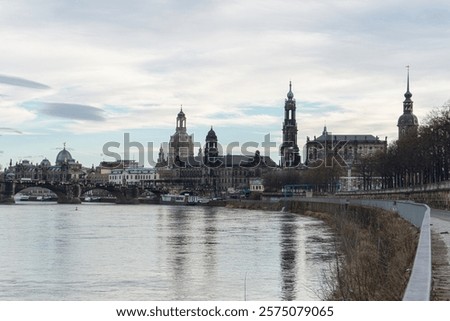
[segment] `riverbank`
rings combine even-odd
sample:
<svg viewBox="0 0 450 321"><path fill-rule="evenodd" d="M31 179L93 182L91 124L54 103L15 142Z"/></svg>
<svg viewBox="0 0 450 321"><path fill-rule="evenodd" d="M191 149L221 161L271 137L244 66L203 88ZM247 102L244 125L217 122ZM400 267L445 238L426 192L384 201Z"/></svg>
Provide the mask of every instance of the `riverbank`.
<svg viewBox="0 0 450 321"><path fill-rule="evenodd" d="M334 300L401 300L408 281L418 241L418 231L408 222L403 219L396 213L376 208L343 204L303 202L295 201L266 202L256 201L232 201L227 203L227 207L278 211L283 210L320 219L330 226L336 233L336 259L333 268L334 274L332 280L326 285L329 289L329 296L325 299Z"/></svg>

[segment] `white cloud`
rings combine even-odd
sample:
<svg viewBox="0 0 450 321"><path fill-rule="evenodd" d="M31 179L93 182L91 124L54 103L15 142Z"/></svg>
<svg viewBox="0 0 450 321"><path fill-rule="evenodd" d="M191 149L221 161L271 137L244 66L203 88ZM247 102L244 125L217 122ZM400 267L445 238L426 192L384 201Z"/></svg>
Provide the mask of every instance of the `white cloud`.
<svg viewBox="0 0 450 321"><path fill-rule="evenodd" d="M395 138L397 117L401 114L405 80L404 65L411 64L411 81L415 112L420 120L431 108L447 101L450 75L450 46L446 40L449 35L450 5L443 1L328 1L178 1L89 1L65 2L48 0L36 2L18 1L2 3L0 14L0 36L2 43L0 54L0 74L13 79L20 79L50 87L43 89L0 84L0 108L5 115L1 120L10 123L27 133L58 131L63 134L89 135L95 141L95 133L151 128L173 129L180 104L185 106L189 128L196 129L211 125L226 128L232 126L267 128L267 133L281 131L282 111L289 80L293 80L293 89L298 102L299 144L307 136L319 135L325 123L334 133L365 133ZM104 111L101 123L78 118L62 121L25 107L30 102L48 102L96 107ZM263 108L256 114L252 106L279 106L279 114ZM155 141L168 140L166 136Z"/></svg>

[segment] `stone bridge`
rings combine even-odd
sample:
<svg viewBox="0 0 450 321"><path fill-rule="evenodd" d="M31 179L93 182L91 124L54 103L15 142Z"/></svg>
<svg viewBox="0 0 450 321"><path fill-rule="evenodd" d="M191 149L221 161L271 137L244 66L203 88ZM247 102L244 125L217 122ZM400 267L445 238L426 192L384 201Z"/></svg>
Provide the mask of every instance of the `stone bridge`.
<svg viewBox="0 0 450 321"><path fill-rule="evenodd" d="M81 203L81 196L86 193L92 190L97 189L105 190L116 198L116 203L121 204L135 204L139 203L139 196L144 192L149 191L155 194L159 197L164 192L161 187L147 186L138 186L134 185L126 186L122 186L107 184L98 184L78 182L64 182L60 183L38 182L24 182L9 180L11 181L0 181L0 203L7 204L14 203L14 195L25 189L32 187L38 187L48 189L57 195L58 199L58 203L65 204L77 204Z"/></svg>

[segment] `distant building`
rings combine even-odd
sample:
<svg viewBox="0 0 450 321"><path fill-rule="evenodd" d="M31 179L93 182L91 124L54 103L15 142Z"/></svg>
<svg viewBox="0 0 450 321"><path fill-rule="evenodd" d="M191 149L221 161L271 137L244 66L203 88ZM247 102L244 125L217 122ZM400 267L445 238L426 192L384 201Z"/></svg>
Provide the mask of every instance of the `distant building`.
<svg viewBox="0 0 450 321"><path fill-rule="evenodd" d="M282 144L280 148L281 162L281 167L295 167L299 165L301 161L301 158L299 152L299 148L297 142L297 136L298 128L297 130L296 111L296 103L292 89L292 85L290 81L289 87L289 91L287 95L287 99L285 100L284 113L284 119L283 126L282 130L283 136Z"/></svg>
<svg viewBox="0 0 450 321"><path fill-rule="evenodd" d="M157 163L155 166L156 167L164 167L168 165L166 158L165 160L165 155L164 150L162 145L161 143L160 149L158 154L158 158Z"/></svg>
<svg viewBox="0 0 450 321"><path fill-rule="evenodd" d="M377 152L385 152L387 149L387 138L381 140L376 136L369 134L358 135L350 134L346 134L333 135L325 126L322 135L312 140L308 137L306 147L306 160L305 164L308 166L316 166L325 163L325 166L340 166L347 171L347 176L339 178L338 190L356 190L364 188L364 181L359 170L359 166L365 157L375 154ZM381 178L373 177L371 180L371 189L376 189L381 187Z"/></svg>
<svg viewBox="0 0 450 321"><path fill-rule="evenodd" d="M306 151L306 160L305 164L308 165L317 161L324 161L326 157L335 156L335 160L340 161L345 161L343 165L348 166L356 163L363 157L373 154L378 151L385 151L387 147L387 138L384 140L380 140L377 135L376 137L370 134L356 134L344 134L334 135L330 132L328 132L325 125L322 135L312 140L307 136Z"/></svg>
<svg viewBox="0 0 450 321"><path fill-rule="evenodd" d="M164 157L164 153L161 147L156 167L159 178L165 185L169 189L173 192L190 192L214 196L218 196L231 190L236 191L249 190L251 178L260 177L267 170L277 167L276 163L271 160L269 156L261 156L258 150L254 155L220 155L219 152L217 135L212 127L207 134L203 151L200 147L197 157L191 153L191 145L193 149L192 136L188 135L184 136L186 132L185 121L185 114L180 112L177 119L177 133L170 138L170 149L167 163ZM180 140L176 137L185 137L184 144L180 144ZM178 154L176 150L181 147L184 148L182 152L178 149Z"/></svg>
<svg viewBox="0 0 450 321"><path fill-rule="evenodd" d="M89 184L104 185L109 183L109 176L113 170L118 170L126 168L134 167L138 167L139 164L134 160L121 160L117 161L102 161L99 165L94 168L93 164L90 170L86 170L87 173L85 177L85 182Z"/></svg>
<svg viewBox="0 0 450 321"><path fill-rule="evenodd" d="M176 123L176 132L170 137L169 144L168 160L167 162L169 167L171 168L181 159L194 156L194 151L193 136L187 133L186 122L186 118L185 114L181 107L181 109L177 116Z"/></svg>
<svg viewBox="0 0 450 321"><path fill-rule="evenodd" d="M43 181L53 183L76 181L84 177L86 173L84 169L82 169L82 165L73 159L72 156L64 144L64 148L58 153L55 161L55 165L51 165L51 162L46 158L39 163L34 164L27 160L23 160L17 163L13 166L11 160L9 168L4 171L10 176L9 177L22 182L29 181L38 182Z"/></svg>
<svg viewBox="0 0 450 321"><path fill-rule="evenodd" d="M152 168L136 167L130 167L132 168L117 169L113 169L109 175L109 182L110 184L127 186L131 185L135 185L144 186L154 185L156 180L158 179L158 175L156 169Z"/></svg>
<svg viewBox="0 0 450 321"><path fill-rule="evenodd" d="M263 179L259 178L252 178L249 180L250 190L252 192L260 192L260 193L264 192L264 188Z"/></svg>
<svg viewBox="0 0 450 321"><path fill-rule="evenodd" d="M400 139L404 138L417 136L417 132L419 124L418 123L418 119L413 113L413 102L411 99L412 95L409 89L409 68L408 66L407 79L407 90L404 95L405 99L403 103L403 114L399 117L397 127L398 125L398 138Z"/></svg>

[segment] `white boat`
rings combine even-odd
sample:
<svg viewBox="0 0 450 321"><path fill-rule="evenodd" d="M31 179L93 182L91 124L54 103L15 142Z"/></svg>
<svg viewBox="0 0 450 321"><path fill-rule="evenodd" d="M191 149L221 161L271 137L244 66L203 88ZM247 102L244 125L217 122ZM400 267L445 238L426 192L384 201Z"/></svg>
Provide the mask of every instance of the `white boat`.
<svg viewBox="0 0 450 321"><path fill-rule="evenodd" d="M185 195L163 194L165 195L161 195L161 203L164 204L185 205L194 205L198 203L198 196L194 196L186 194L187 195Z"/></svg>
<svg viewBox="0 0 450 321"><path fill-rule="evenodd" d="M20 201L28 201L30 200L30 196L28 195L20 194L20 196L18 197Z"/></svg>

